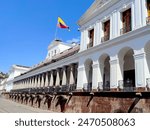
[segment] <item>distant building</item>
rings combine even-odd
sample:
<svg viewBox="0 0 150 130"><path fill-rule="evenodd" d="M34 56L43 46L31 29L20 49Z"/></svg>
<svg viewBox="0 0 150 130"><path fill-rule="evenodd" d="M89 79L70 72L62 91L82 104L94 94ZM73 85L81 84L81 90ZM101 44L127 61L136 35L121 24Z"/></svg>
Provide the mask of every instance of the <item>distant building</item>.
<svg viewBox="0 0 150 130"><path fill-rule="evenodd" d="M5 80L6 84L5 82L5 87L6 91L10 92L9 91L13 88L13 82L14 78L24 73L30 69L30 67L23 66L17 65L13 65L10 70L9 73L9 75L6 81Z"/></svg>
<svg viewBox="0 0 150 130"><path fill-rule="evenodd" d="M1 79L0 86L0 95L1 93L6 91L5 87L6 89L6 86L7 78L6 78L2 80Z"/></svg>
<svg viewBox="0 0 150 130"><path fill-rule="evenodd" d="M1 72L0 73L0 83L5 77L6 79L6 74L5 74Z"/></svg>
<svg viewBox="0 0 150 130"><path fill-rule="evenodd" d="M68 44L63 42L60 40L56 40L52 41L48 47L48 51L46 59L52 59L52 57L53 57L57 54L62 52L72 47L73 45L72 44Z"/></svg>

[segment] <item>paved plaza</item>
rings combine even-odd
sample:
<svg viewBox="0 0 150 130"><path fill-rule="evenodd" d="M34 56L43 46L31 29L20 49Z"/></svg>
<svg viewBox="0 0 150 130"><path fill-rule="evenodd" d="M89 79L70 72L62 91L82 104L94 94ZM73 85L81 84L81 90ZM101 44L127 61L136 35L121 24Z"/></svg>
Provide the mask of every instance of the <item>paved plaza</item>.
<svg viewBox="0 0 150 130"><path fill-rule="evenodd" d="M38 109L39 108L35 108L21 104L8 100L1 97L0 98L0 113L49 113L50 111Z"/></svg>

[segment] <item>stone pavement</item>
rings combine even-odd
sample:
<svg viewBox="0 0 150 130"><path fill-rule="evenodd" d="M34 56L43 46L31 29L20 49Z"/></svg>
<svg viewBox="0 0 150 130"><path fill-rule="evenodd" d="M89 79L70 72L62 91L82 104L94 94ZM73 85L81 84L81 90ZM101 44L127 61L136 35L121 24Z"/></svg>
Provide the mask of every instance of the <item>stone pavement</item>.
<svg viewBox="0 0 150 130"><path fill-rule="evenodd" d="M0 98L0 113L50 113L51 111L39 109L37 108L35 108L21 104L14 102L10 100L5 99L1 97Z"/></svg>

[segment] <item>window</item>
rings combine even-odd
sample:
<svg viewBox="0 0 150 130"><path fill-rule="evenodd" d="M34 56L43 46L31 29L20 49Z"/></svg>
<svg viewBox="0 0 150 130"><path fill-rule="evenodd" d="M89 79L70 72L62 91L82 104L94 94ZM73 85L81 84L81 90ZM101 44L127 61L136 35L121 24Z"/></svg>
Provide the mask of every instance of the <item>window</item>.
<svg viewBox="0 0 150 130"><path fill-rule="evenodd" d="M150 24L150 0L147 0L147 11L148 15L147 20L147 24Z"/></svg>
<svg viewBox="0 0 150 130"><path fill-rule="evenodd" d="M54 50L55 56L57 51L56 50L55 51Z"/></svg>
<svg viewBox="0 0 150 130"><path fill-rule="evenodd" d="M104 42L109 40L110 38L110 20L109 20L103 23L104 38L103 36L101 41Z"/></svg>
<svg viewBox="0 0 150 130"><path fill-rule="evenodd" d="M89 35L89 39L88 48L93 47L94 39L94 29L90 29L92 30L89 30L89 34L87 35Z"/></svg>
<svg viewBox="0 0 150 130"><path fill-rule="evenodd" d="M127 32L131 31L131 27L132 29L131 25L132 21L131 20L131 8L123 12L122 13L122 25L121 34L127 33Z"/></svg>

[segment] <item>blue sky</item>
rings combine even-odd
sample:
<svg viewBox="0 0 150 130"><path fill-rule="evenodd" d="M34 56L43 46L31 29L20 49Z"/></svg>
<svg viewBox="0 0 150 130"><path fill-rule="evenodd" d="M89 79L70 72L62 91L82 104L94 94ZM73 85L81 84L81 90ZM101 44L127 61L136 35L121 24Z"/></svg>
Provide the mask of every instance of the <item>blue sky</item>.
<svg viewBox="0 0 150 130"><path fill-rule="evenodd" d="M12 64L17 64L21 65L30 66L36 64L45 59L47 52L47 48L50 43L54 38L57 21L57 17L60 16L66 23L70 27L71 31L69 32L66 30L58 29L58 38L64 41L75 39L80 39L80 32L77 31L78 27L77 22L83 14L90 6L94 0L0 0L0 71L4 72L8 72Z"/></svg>

